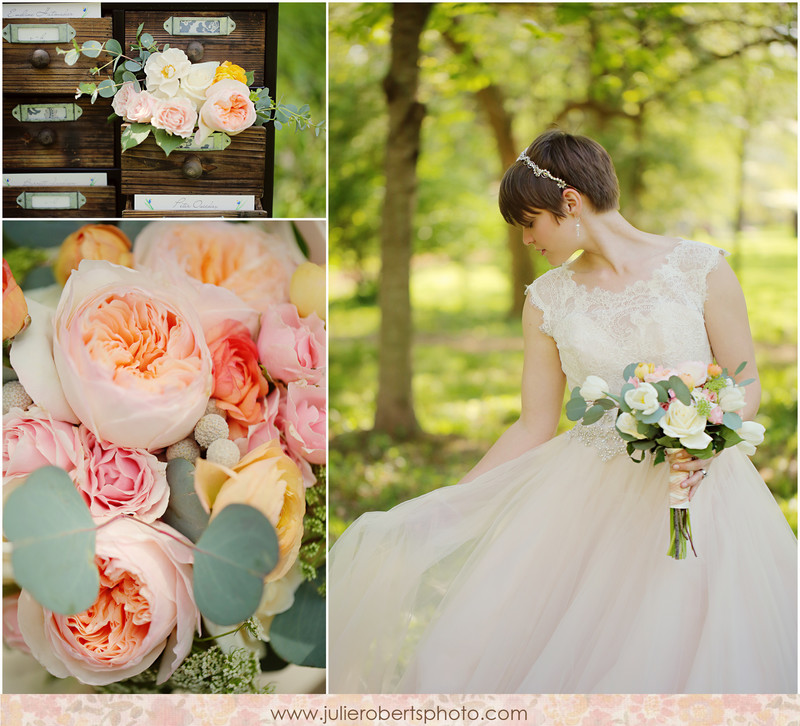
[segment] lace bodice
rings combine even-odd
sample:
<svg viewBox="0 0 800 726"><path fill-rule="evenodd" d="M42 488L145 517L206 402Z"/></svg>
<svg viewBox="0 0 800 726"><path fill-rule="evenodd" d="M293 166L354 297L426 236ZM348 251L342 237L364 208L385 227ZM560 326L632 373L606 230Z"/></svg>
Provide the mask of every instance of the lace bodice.
<svg viewBox="0 0 800 726"><path fill-rule="evenodd" d="M692 359L711 363L711 353L704 320L704 307L707 291L707 277L725 251L707 244L680 239L661 264L654 269L649 279L637 281L619 292L597 288L589 289L574 282L569 265L563 265L542 275L527 288L528 301L543 312L543 323L541 329L555 340L569 388L582 384L587 375L598 375L608 383L612 392L618 392L622 386L622 372L629 363L645 361L669 367ZM613 424L611 420L588 427L577 426L574 432L609 455L620 452L619 439L602 423Z"/></svg>

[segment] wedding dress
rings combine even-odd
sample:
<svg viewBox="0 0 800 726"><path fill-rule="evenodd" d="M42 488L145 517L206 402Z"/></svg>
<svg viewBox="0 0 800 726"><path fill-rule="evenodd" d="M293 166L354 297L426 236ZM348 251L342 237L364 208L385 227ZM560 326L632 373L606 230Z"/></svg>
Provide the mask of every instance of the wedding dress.
<svg viewBox="0 0 800 726"><path fill-rule="evenodd" d="M668 466L631 462L613 429L613 411L599 424L578 426L464 484L442 488L383 512L363 514L332 548L329 575L330 692L473 693L789 693L797 689L796 539L772 496L747 456L738 448L725 449L712 463L690 506L696 555L677 562L668 557ZM528 301L543 311L543 331L555 338L570 389L590 374L600 375L618 392L626 364L643 360L670 367L687 360L712 361L703 315L707 276L721 258L721 249L682 239L648 280L637 281L619 293L575 284L568 264L550 271L529 286Z"/></svg>

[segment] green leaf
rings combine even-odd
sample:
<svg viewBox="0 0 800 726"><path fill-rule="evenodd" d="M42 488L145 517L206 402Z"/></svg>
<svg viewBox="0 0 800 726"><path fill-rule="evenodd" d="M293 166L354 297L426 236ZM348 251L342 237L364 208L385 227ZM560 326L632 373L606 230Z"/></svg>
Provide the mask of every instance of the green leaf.
<svg viewBox="0 0 800 726"><path fill-rule="evenodd" d="M79 83L78 88L82 93L89 94L93 93L97 88L97 84L91 83L81 82L83 83Z"/></svg>
<svg viewBox="0 0 800 726"><path fill-rule="evenodd" d="M735 431L741 428L742 424L742 419L740 415L734 412L727 412L723 414L723 419L722 421L723 425Z"/></svg>
<svg viewBox="0 0 800 726"><path fill-rule="evenodd" d="M80 53L74 49L71 49L65 54L64 61L68 66L73 66L79 59Z"/></svg>
<svg viewBox="0 0 800 726"><path fill-rule="evenodd" d="M194 560L194 592L196 604L203 615L218 625L233 625L248 619L258 607L263 592L263 578L277 565L279 553L277 536L273 527L260 511L244 504L230 504L222 509L210 523L196 545Z"/></svg>
<svg viewBox="0 0 800 726"><path fill-rule="evenodd" d="M125 70L133 72L140 71L142 68L142 64L135 60L126 60L124 64Z"/></svg>
<svg viewBox="0 0 800 726"><path fill-rule="evenodd" d="M756 379L755 378L751 378L737 384L738 386L743 387L744 387L753 383Z"/></svg>
<svg viewBox="0 0 800 726"><path fill-rule="evenodd" d="M658 381L651 384L656 390L658 394L658 400L661 404L669 401L669 393L668 386L664 382Z"/></svg>
<svg viewBox="0 0 800 726"><path fill-rule="evenodd" d="M141 22L137 28L136 34L136 38L139 39L141 33L144 27L144 22Z"/></svg>
<svg viewBox="0 0 800 726"><path fill-rule="evenodd" d="M687 448L686 450L690 455L701 459L705 459L709 458L713 456L715 452L714 453L713 441L705 449L701 450L695 449L691 449Z"/></svg>
<svg viewBox="0 0 800 726"><path fill-rule="evenodd" d="M246 85L251 86L253 85L254 81L254 71L247 71L245 72L246 78Z"/></svg>
<svg viewBox="0 0 800 726"><path fill-rule="evenodd" d="M631 363L624 369L623 374L623 380L627 381L635 375L636 368L638 367L638 363Z"/></svg>
<svg viewBox="0 0 800 726"><path fill-rule="evenodd" d="M638 417L641 422L647 424L655 424L667 413L663 408L659 407L656 411L651 414L647 415L642 415Z"/></svg>
<svg viewBox="0 0 800 726"><path fill-rule="evenodd" d="M602 407L605 411L610 410L616 407L615 401L608 398L604 398L596 401L595 405Z"/></svg>
<svg viewBox="0 0 800 726"><path fill-rule="evenodd" d="M123 132L121 136L121 147L123 152L140 144L148 137L152 129L151 124L131 123Z"/></svg>
<svg viewBox="0 0 800 726"><path fill-rule="evenodd" d="M21 587L27 590L42 607L63 615L79 613L89 608L96 600L99 590L99 575L95 562L95 525L86 505L66 472L58 467L47 466L34 471L23 485L11 492L4 506L3 525L5 536L13 543L12 562L15 578Z"/></svg>
<svg viewBox="0 0 800 726"><path fill-rule="evenodd" d="M577 421L581 419L586 412L587 406L586 402L582 398L578 397L576 398L572 398L567 402L565 410L567 418L572 421Z"/></svg>
<svg viewBox="0 0 800 726"><path fill-rule="evenodd" d="M283 125L281 122L276 119L274 121L274 125L276 130L281 130L283 126Z"/></svg>
<svg viewBox="0 0 800 726"><path fill-rule="evenodd" d="M270 644L277 654L285 660L298 665L322 668L326 666L326 610L325 601L318 593L318 583L314 581L301 583L295 594L294 603L290 609L275 616L270 628Z"/></svg>
<svg viewBox="0 0 800 726"><path fill-rule="evenodd" d="M113 81L109 79L101 81L97 88L99 95L104 98L108 98L112 97L116 94L117 88Z"/></svg>
<svg viewBox="0 0 800 726"><path fill-rule="evenodd" d="M735 369L734 376L735 376L742 372L746 366L748 361L744 361L739 364L739 365L736 370Z"/></svg>
<svg viewBox="0 0 800 726"><path fill-rule="evenodd" d="M168 507L162 517L163 521L196 543L208 525L209 515L203 508L196 493L194 485L194 464L185 459L179 458L168 462L166 473L170 491Z"/></svg>
<svg viewBox="0 0 800 726"><path fill-rule="evenodd" d="M140 41L142 45L148 48L154 44L154 39L152 35L148 33L142 33L140 37Z"/></svg>
<svg viewBox="0 0 800 726"><path fill-rule="evenodd" d="M170 134L165 129L156 129L154 134L155 140L159 147L164 151L166 156L167 156L184 142L186 140L179 136Z"/></svg>
<svg viewBox="0 0 800 726"><path fill-rule="evenodd" d="M112 38L105 42L105 51L111 54L118 56L122 54L122 48L120 44L117 40Z"/></svg>
<svg viewBox="0 0 800 726"><path fill-rule="evenodd" d="M583 417L582 425L590 425L600 420L603 416L605 412L602 406L595 404L588 409Z"/></svg>
<svg viewBox="0 0 800 726"><path fill-rule="evenodd" d="M647 451L653 448L655 445L653 441L645 440L636 440L638 441L631 442L630 446L635 450L642 451Z"/></svg>
<svg viewBox="0 0 800 726"><path fill-rule="evenodd" d="M134 74L129 71L123 71L122 76L123 83L124 82L128 81L134 84L134 89L137 93L141 91L141 87L139 81Z"/></svg>
<svg viewBox="0 0 800 726"><path fill-rule="evenodd" d="M687 406L691 405L692 400L690 391L682 379L677 376L671 376L668 382L669 386L673 391L677 399L682 403Z"/></svg>
<svg viewBox="0 0 800 726"><path fill-rule="evenodd" d="M90 58L97 58L102 50L103 48L103 44L95 40L90 40L85 42L84 42L81 48L81 52L86 56Z"/></svg>
<svg viewBox="0 0 800 726"><path fill-rule="evenodd" d="M733 446L743 441L743 438L735 431L727 428L723 428L720 432L725 447Z"/></svg>

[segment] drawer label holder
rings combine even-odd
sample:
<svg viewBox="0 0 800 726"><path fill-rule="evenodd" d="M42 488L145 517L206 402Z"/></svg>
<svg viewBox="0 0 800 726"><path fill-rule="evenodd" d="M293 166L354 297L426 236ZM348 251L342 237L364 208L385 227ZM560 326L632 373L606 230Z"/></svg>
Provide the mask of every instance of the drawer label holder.
<svg viewBox="0 0 800 726"><path fill-rule="evenodd" d="M221 17L170 17L163 24L165 31L171 35L190 36L214 36L229 35L236 29L236 23L229 17L223 16Z"/></svg>
<svg viewBox="0 0 800 726"><path fill-rule="evenodd" d="M221 151L227 148L231 143L231 139L228 134L220 133L213 133L200 145L195 144L192 138L188 138L179 146L174 150L179 151Z"/></svg>
<svg viewBox="0 0 800 726"><path fill-rule="evenodd" d="M26 192L21 193L16 200L17 203L21 208L29 210L44 209L79 209L85 205L86 201L86 197L79 192L75 191L53 192Z"/></svg>
<svg viewBox="0 0 800 726"><path fill-rule="evenodd" d="M12 116L17 120L21 122L68 122L75 121L82 115L83 111L81 107L73 103L57 103L55 104L20 104L14 107L12 111Z"/></svg>
<svg viewBox="0 0 800 726"><path fill-rule="evenodd" d="M44 23L40 24L10 24L3 27L2 36L7 42L14 43L61 43L71 41L76 35L75 29L67 23L59 24Z"/></svg>

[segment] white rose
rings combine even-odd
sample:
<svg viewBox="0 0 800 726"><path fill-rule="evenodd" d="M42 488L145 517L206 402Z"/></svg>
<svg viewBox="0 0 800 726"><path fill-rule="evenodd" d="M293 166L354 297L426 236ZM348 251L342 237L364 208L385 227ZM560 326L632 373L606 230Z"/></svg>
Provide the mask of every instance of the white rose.
<svg viewBox="0 0 800 726"><path fill-rule="evenodd" d="M735 432L744 440L736 445L748 455L753 455L756 450L756 446L760 445L764 440L765 426L753 421L744 421L742 426Z"/></svg>
<svg viewBox="0 0 800 726"><path fill-rule="evenodd" d="M635 417L631 413L623 412L617 417L616 426L619 431L623 433L634 437L638 439L644 439L645 437L638 431Z"/></svg>
<svg viewBox="0 0 800 726"><path fill-rule="evenodd" d="M189 73L192 65L184 51L177 48L170 48L165 51L152 53L147 60L144 68L146 76L146 82L147 90L152 93L159 91L169 97L174 97L178 92L180 80Z"/></svg>
<svg viewBox="0 0 800 726"><path fill-rule="evenodd" d="M705 449L712 440L710 436L705 433L706 419L698 413L694 405L687 406L675 399L670 402L666 415L658 422L662 429L667 436L678 438L682 446L686 448L700 450Z"/></svg>
<svg viewBox="0 0 800 726"><path fill-rule="evenodd" d="M744 388L736 385L731 385L719 392L719 398L718 402L721 409L726 412L733 412L741 410L745 404L745 395Z"/></svg>
<svg viewBox="0 0 800 726"><path fill-rule="evenodd" d="M586 401L595 401L604 397L609 390L608 384L601 378L590 374L585 380L580 390L580 394Z"/></svg>
<svg viewBox="0 0 800 726"><path fill-rule="evenodd" d="M206 91L213 82L216 70L220 62L212 61L193 64L188 73L180 80L180 88L183 94L195 103L195 108L199 108L206 101Z"/></svg>
<svg viewBox="0 0 800 726"><path fill-rule="evenodd" d="M649 415L655 412L659 406L658 395L657 389L651 383L642 383L636 388L628 390L625 394L625 401L630 408L641 411L645 415Z"/></svg>

